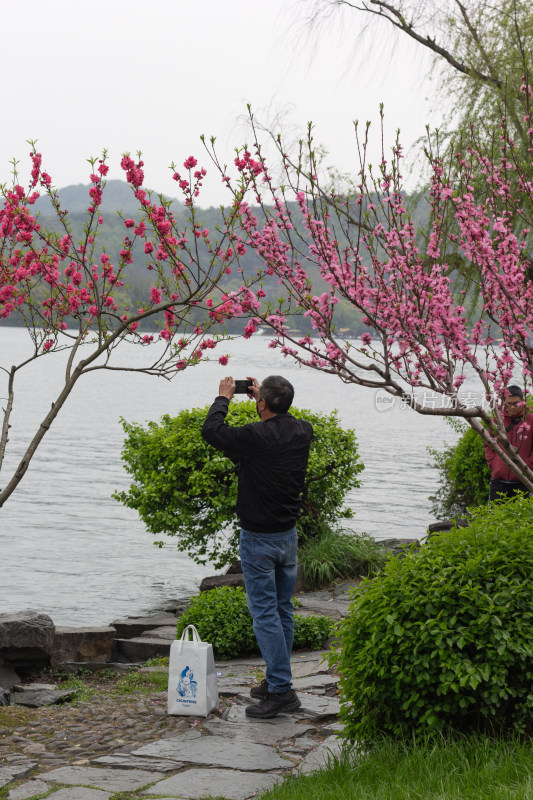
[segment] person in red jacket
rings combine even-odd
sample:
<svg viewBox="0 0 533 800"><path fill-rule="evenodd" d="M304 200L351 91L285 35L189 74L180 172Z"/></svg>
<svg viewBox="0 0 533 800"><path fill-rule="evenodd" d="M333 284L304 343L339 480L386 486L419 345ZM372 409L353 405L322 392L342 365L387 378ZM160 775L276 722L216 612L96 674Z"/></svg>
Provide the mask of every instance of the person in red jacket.
<svg viewBox="0 0 533 800"><path fill-rule="evenodd" d="M514 385L507 387L502 416L509 442L517 448L519 454L529 467L533 468L533 414L528 412L521 387ZM491 477L489 493L489 503L503 495L509 497L524 492L529 494L528 488L520 481L516 475L492 449L486 443L485 448L485 456L491 472Z"/></svg>

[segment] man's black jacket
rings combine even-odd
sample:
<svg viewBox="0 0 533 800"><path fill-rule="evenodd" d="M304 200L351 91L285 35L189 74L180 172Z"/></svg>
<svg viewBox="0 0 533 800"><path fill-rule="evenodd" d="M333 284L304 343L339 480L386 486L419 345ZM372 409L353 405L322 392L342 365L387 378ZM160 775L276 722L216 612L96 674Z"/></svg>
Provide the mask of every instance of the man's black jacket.
<svg viewBox="0 0 533 800"><path fill-rule="evenodd" d="M229 400L219 395L210 408L202 429L202 436L209 443L239 463L237 511L242 528L255 532L270 533L285 531L293 527L299 514L313 429L308 421L295 419L289 412L280 414L263 422L255 422L239 427L228 426L224 421L228 410Z"/></svg>

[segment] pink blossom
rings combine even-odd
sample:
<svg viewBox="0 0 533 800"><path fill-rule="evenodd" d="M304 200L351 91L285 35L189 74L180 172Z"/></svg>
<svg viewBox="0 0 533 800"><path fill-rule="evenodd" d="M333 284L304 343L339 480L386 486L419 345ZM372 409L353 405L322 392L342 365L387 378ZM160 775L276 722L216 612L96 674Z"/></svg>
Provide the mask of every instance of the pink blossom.
<svg viewBox="0 0 533 800"><path fill-rule="evenodd" d="M226 366L228 363L228 355L224 355L219 357L218 361L222 366Z"/></svg>

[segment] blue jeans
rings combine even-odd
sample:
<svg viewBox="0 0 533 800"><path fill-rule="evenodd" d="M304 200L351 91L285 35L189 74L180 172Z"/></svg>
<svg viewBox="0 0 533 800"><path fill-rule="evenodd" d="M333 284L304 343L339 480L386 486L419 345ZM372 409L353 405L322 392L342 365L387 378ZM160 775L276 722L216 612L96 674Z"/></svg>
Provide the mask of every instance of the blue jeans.
<svg viewBox="0 0 533 800"><path fill-rule="evenodd" d="M278 533L257 533L242 529L240 537L240 555L246 588L247 603L253 620L254 632L266 666L266 677L269 692L279 694L292 688L292 676L290 662L294 633L293 610L291 599L295 586L297 570L297 539L296 528Z"/></svg>

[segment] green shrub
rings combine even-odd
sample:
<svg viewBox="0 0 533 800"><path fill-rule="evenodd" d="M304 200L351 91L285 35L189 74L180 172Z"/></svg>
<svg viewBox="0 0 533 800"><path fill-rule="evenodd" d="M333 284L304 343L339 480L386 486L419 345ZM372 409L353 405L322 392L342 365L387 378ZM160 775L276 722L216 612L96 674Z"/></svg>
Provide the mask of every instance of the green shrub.
<svg viewBox="0 0 533 800"><path fill-rule="evenodd" d="M434 536L418 551L410 551L402 558L391 558L376 579L363 581L355 591L349 614L340 625L340 643L332 655L332 662L338 661L341 674L342 714L350 740L379 733L420 736L432 731L527 731L533 717L533 499L517 499L489 508L475 508L470 526Z"/></svg>
<svg viewBox="0 0 533 800"><path fill-rule="evenodd" d="M305 649L318 650L322 648L327 638L332 634L333 628L333 624L331 618L325 615L315 615L303 616L295 613L294 649Z"/></svg>
<svg viewBox="0 0 533 800"><path fill-rule="evenodd" d="M150 533L177 536L177 547L198 563L210 561L218 568L230 563L238 556L239 525L234 511L237 494L237 477L234 463L202 439L201 429L209 407L183 411L175 417L164 416L160 423L150 422L146 427L122 421L126 436L122 457L127 471L134 479L128 491L115 492L113 496L128 507L136 510ZM336 413L318 414L305 410L291 409L293 416L311 421L314 429L302 515L297 528L302 539L312 536L316 526L323 519L333 522L352 513L343 506L346 493L361 484L358 475L363 469L354 432L341 427ZM239 426L257 420L255 404L250 402L231 402L226 420L231 426Z"/></svg>
<svg viewBox="0 0 533 800"><path fill-rule="evenodd" d="M441 517L450 517L465 516L469 508L487 504L491 474L486 461L483 442L480 436L467 423L447 417L445 422L462 435L454 445L445 445L443 450L429 447L428 451L434 460L431 465L439 471L439 487L435 495L428 497L433 503L431 513Z"/></svg>
<svg viewBox="0 0 533 800"><path fill-rule="evenodd" d="M244 589L237 587L220 587L200 594L193 598L189 608L177 622L177 634L179 638L187 625L192 624L196 627L201 639L212 644L216 658L232 658L248 654L258 653L259 649L253 630L252 619L248 609ZM325 616L305 617L295 614L294 648L302 648L319 649L330 634L332 629L331 619Z"/></svg>
<svg viewBox="0 0 533 800"><path fill-rule="evenodd" d="M366 533L355 533L332 529L327 525L322 525L321 535L304 542L299 551L298 558L303 570L303 577L306 590L330 585L339 580L356 576L365 576L374 574L382 568L388 556L384 548Z"/></svg>

